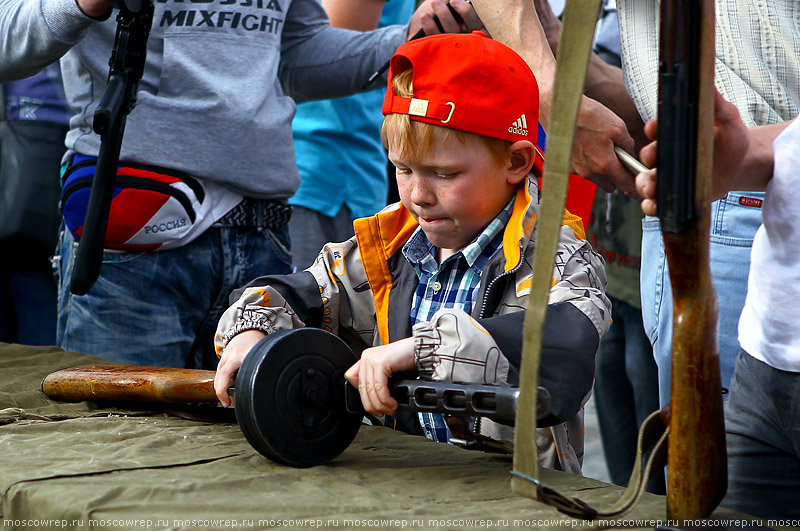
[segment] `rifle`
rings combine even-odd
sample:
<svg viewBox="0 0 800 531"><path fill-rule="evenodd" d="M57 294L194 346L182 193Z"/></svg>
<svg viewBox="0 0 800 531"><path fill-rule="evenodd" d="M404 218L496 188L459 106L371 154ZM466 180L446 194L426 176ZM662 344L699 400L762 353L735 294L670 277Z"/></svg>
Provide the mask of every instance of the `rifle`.
<svg viewBox="0 0 800 531"><path fill-rule="evenodd" d="M109 64L110 70L106 89L93 117L93 129L102 139L96 168L70 285L72 293L83 296L90 290L99 275L117 168L127 116L135 106L138 83L143 74L146 57L146 48L153 16L154 8L151 0L113 0L112 4L119 8L115 40Z"/></svg>
<svg viewBox="0 0 800 531"><path fill-rule="evenodd" d="M662 0L660 38L657 209L661 224L673 293L673 340L668 471L667 509L669 519L693 519L706 517L715 509L724 495L727 483L726 452L719 361L716 336L717 306L709 265L710 192L713 146L714 1Z"/></svg>

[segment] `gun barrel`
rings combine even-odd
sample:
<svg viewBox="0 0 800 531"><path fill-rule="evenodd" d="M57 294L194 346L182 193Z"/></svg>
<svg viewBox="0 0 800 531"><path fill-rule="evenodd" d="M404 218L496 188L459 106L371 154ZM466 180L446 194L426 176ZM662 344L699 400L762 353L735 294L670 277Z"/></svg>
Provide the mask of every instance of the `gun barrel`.
<svg viewBox="0 0 800 531"><path fill-rule="evenodd" d="M458 383L411 379L393 379L388 382L391 395L398 403L398 409L419 412L439 413L460 416L476 416L488 418L496 422L512 426L515 421L516 409L520 388L507 385L495 385L472 383ZM345 402L347 410L354 413L363 412L358 391L346 382ZM551 413L551 401L549 393L545 388L538 387L537 418L541 419Z"/></svg>

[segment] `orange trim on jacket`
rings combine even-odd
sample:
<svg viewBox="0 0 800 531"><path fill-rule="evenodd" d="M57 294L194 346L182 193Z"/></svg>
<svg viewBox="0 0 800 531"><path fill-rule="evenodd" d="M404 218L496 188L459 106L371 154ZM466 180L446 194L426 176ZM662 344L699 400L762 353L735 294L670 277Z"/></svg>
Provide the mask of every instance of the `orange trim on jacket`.
<svg viewBox="0 0 800 531"><path fill-rule="evenodd" d="M360 258L373 294L378 330L383 344L389 343L388 322L389 295L392 288L392 279L388 264L388 259L401 249L419 225L408 210L400 203L396 203L373 216L354 220L354 226L360 254ZM537 221L537 212L530 208L532 199L529 190L532 183L527 179L528 186L518 186L510 219L504 231L503 242L503 251L505 260L504 271L510 271L519 266L522 256L520 242L530 240ZM565 209L562 224L569 226L580 240L586 240L582 219Z"/></svg>

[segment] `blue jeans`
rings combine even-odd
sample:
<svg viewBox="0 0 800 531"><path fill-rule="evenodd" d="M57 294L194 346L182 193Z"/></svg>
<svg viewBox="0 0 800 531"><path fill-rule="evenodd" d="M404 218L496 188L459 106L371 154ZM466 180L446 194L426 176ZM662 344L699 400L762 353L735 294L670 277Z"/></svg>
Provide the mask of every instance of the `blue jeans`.
<svg viewBox="0 0 800 531"><path fill-rule="evenodd" d="M56 286L51 271L12 271L0 269L0 341L30 345L54 345L56 340Z"/></svg>
<svg viewBox="0 0 800 531"><path fill-rule="evenodd" d="M56 264L56 277L59 281L59 314L57 339L62 349L96 355L111 361L147 365L215 369L218 361L213 348L213 337L219 317L229 305L228 298L232 290L262 274L284 274L290 272L291 260L287 227L277 231L214 226L189 244L176 249L146 253L106 251L98 280L86 295L76 296L69 292L74 253L77 248L69 231L64 231L60 245L60 262Z"/></svg>
<svg viewBox="0 0 800 531"><path fill-rule="evenodd" d="M718 336L722 386L727 389L732 378L735 361L740 349L738 338L738 320L745 301L750 260L750 252L754 235L761 223L761 209L740 204L740 197L763 198L763 194L731 192L725 199L712 203L710 243L710 262L713 282L719 305L719 317ZM672 323L672 293L660 225L657 218L646 216L643 222L642 257L640 282L643 318L645 330L653 346L654 355L659 372L659 384L660 404L664 407L669 401L671 386Z"/></svg>
<svg viewBox="0 0 800 531"><path fill-rule="evenodd" d="M729 398L725 405L726 433L728 460L728 489L721 506L759 517L779 519L800 519L800 415L800 373L783 371L773 368L742 351L737 361Z"/></svg>
<svg viewBox="0 0 800 531"><path fill-rule="evenodd" d="M646 417L658 408L657 368L653 359L652 348L643 328L641 309L610 296L612 304L612 325L600 343L596 358L597 367L594 394L599 426L606 464L612 483L627 486L637 452L637 442L639 427ZM663 474L658 474L649 482L647 491L664 495L666 487Z"/></svg>

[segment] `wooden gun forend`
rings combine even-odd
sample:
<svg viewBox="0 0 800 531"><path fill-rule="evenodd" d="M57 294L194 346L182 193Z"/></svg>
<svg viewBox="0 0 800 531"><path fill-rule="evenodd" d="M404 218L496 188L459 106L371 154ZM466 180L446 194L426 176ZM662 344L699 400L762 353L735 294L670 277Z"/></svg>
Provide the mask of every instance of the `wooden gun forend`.
<svg viewBox="0 0 800 531"><path fill-rule="evenodd" d="M661 223L673 294L672 376L668 452L667 518L678 520L704 518L711 514L723 498L727 484L726 452L717 335L717 303L711 277L709 254L710 208L710 181L713 159L714 0L661 0L661 44L659 98L657 209Z"/></svg>

